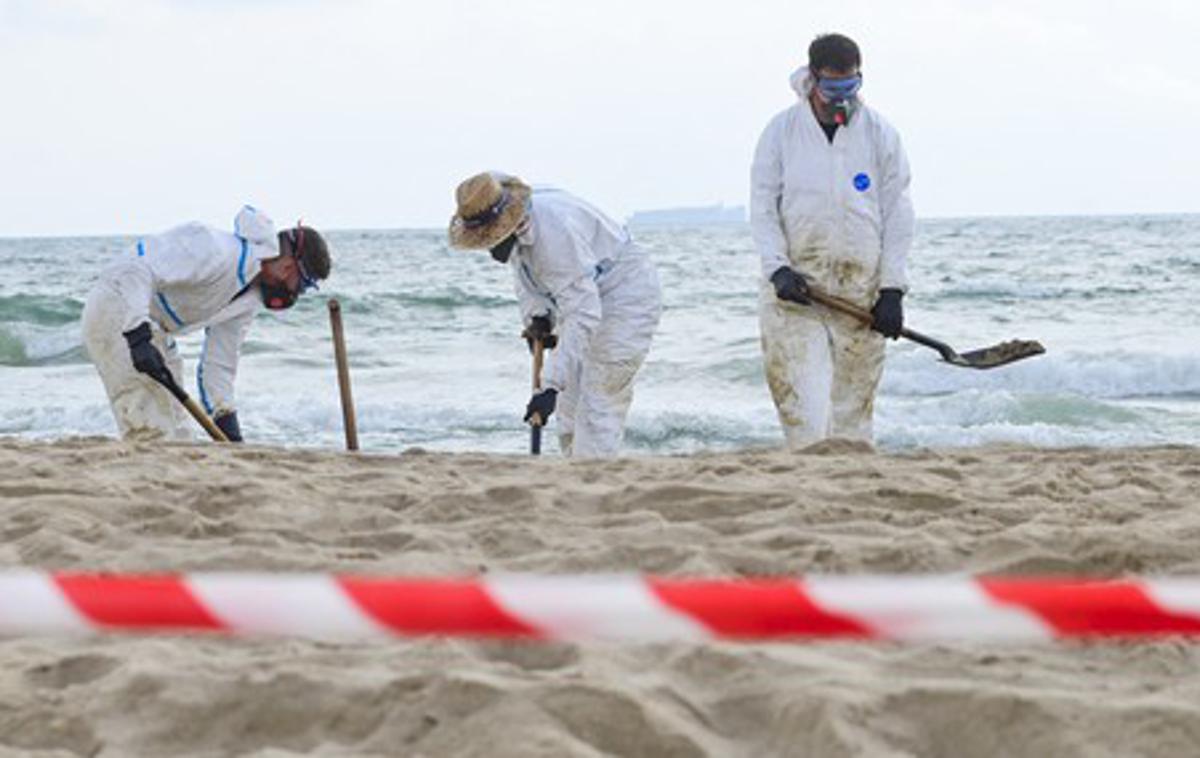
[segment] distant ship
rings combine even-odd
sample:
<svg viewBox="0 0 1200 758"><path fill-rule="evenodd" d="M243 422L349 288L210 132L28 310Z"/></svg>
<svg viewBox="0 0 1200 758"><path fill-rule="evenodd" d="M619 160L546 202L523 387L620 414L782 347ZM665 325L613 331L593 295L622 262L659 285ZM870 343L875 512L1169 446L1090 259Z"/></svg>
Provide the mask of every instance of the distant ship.
<svg viewBox="0 0 1200 758"><path fill-rule="evenodd" d="M676 225L699 226L724 225L744 225L747 221L745 206L726 206L718 204L710 206L687 207L638 211L628 218L627 223L631 226L671 226Z"/></svg>

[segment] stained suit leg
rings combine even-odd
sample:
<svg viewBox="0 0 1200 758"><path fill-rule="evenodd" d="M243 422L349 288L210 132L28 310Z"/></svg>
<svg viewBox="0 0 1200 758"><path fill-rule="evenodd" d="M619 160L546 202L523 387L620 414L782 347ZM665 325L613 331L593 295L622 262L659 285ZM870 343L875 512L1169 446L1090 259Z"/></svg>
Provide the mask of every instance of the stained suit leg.
<svg viewBox="0 0 1200 758"><path fill-rule="evenodd" d="M843 317L830 318L830 331L833 348L832 414L831 436L871 443L873 439L873 413L875 398L882 375L885 351L885 340L881 335Z"/></svg>
<svg viewBox="0 0 1200 758"><path fill-rule="evenodd" d="M90 294L82 317L82 334L85 347L101 378L120 434L124 438L161 438L183 440L192 439L190 420L176 399L159 384L134 368L127 343L119 328L125 307L117 294L100 285ZM154 327L152 339L160 351L177 382L181 381L182 361L172 341L169 347L162 331Z"/></svg>
<svg viewBox="0 0 1200 758"><path fill-rule="evenodd" d="M766 377L789 447L802 447L829 437L832 423L833 356L829 331L818 313L805 306L780 303L773 292L764 293L760 307L760 325Z"/></svg>

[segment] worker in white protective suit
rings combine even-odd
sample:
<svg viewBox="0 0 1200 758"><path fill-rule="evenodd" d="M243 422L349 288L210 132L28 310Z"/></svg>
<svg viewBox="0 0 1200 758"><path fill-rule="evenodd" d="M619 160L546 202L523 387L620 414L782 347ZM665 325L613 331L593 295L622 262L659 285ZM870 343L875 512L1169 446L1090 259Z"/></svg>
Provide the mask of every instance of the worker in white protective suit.
<svg viewBox="0 0 1200 758"><path fill-rule="evenodd" d="M532 347L535 339L554 349L546 365L542 389L534 393L527 406L524 420L547 419L557 409L560 446L565 455L580 457L617 455L633 393L633 381L649 350L661 313L661 292L657 272L646 252L634 244L625 228L579 198L558 189L532 189L515 177L487 172L465 180L457 189L457 211L450 222L449 235L452 246L464 249L488 249L495 260L512 266L525 329L522 334Z"/></svg>
<svg viewBox="0 0 1200 758"><path fill-rule="evenodd" d="M903 324L902 298L907 289L906 263L914 232L914 215L909 194L910 171L897 131L856 96L862 81L860 53L853 41L839 34L819 36L809 48L809 65L797 70L790 81L800 101L773 118L763 132L752 165L751 231L761 259L760 326L768 384L789 444L797 448L832 436L871 442L874 398L882 373L886 337L898 338ZM873 311L874 321L870 330L850 318L809 302L809 285Z"/></svg>
<svg viewBox="0 0 1200 758"><path fill-rule="evenodd" d="M83 342L102 378L121 436L191 439L193 421L161 382L172 381L182 387L182 365L175 339L182 334L202 330L205 338L195 374L201 404L231 441L242 441L234 397L234 385L240 349L253 317L263 305L275 311L292 307L299 295L329 275L331 263L326 243L314 229L300 226L277 233L271 218L247 205L236 215L233 233L192 222L156 235L143 237L104 268L89 296L82 317Z"/></svg>

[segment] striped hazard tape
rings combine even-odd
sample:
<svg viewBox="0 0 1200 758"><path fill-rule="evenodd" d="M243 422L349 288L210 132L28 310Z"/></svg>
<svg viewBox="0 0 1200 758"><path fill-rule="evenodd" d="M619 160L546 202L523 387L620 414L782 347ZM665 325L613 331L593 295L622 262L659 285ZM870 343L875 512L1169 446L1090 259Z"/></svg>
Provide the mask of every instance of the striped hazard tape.
<svg viewBox="0 0 1200 758"><path fill-rule="evenodd" d="M481 578L384 578L306 574L205 573L178 575L129 575L16 571L0 573L0 636L108 632L202 632L244 635L279 635L326 639L429 635L569 640L652 641L726 639L751 640L842 638L869 640L998 640L1031 641L1076 638L1200 635L1200 578L1119 579L934 576L828 576L793 579L669 579L633 575L587 576L492 575Z"/></svg>

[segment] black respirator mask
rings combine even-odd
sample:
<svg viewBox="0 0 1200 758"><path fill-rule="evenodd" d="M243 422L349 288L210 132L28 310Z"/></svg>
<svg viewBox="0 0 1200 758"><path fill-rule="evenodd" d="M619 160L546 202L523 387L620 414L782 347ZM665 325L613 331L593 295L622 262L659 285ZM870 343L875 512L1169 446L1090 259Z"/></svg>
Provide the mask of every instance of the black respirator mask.
<svg viewBox="0 0 1200 758"><path fill-rule="evenodd" d="M517 242L517 234L514 232L494 246L488 249L492 258L502 264L507 263Z"/></svg>
<svg viewBox="0 0 1200 758"><path fill-rule="evenodd" d="M275 284L268 284L265 280L260 282L260 287L264 304L270 310L285 310L293 306L298 298L300 292L293 292L283 285Z"/></svg>

